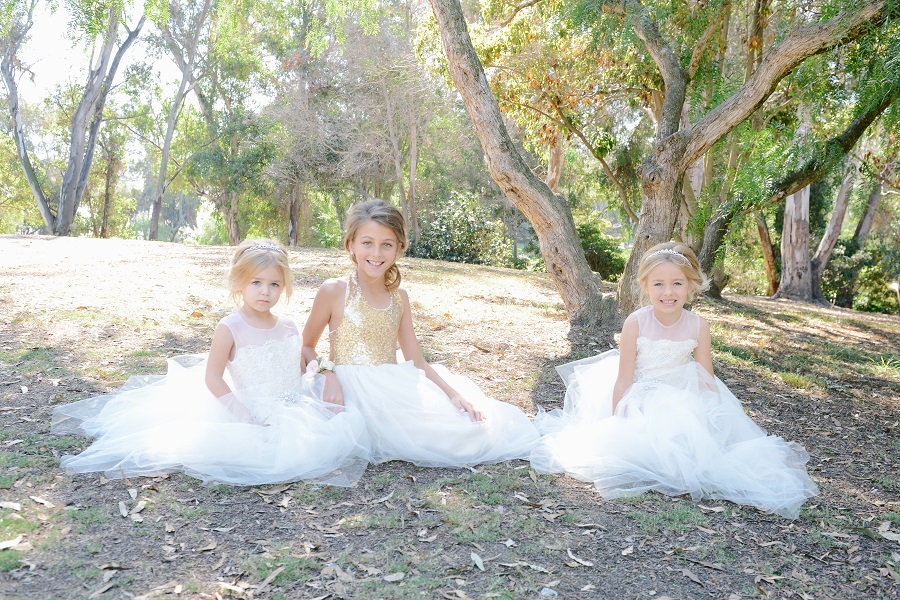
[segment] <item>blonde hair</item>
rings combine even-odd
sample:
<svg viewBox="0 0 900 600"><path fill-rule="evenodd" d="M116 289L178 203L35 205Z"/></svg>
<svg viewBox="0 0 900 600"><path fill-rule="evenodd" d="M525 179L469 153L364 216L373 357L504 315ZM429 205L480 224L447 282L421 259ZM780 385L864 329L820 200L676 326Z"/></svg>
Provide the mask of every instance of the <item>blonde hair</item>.
<svg viewBox="0 0 900 600"><path fill-rule="evenodd" d="M375 199L356 205L347 218L345 226L344 247L348 251L360 227L370 222L375 222L390 229L396 237L399 245L398 259L408 246L405 219L398 209L385 201ZM385 284L388 289L395 289L400 286L401 278L400 271L395 262L387 271L385 275ZM351 253L351 259L356 265L356 257Z"/></svg>
<svg viewBox="0 0 900 600"><path fill-rule="evenodd" d="M672 263L680 268L688 281L691 288L688 299L689 303L709 288L709 281L700 268L699 262L693 250L686 244L679 242L665 242L653 246L643 254L638 268L637 279L641 289L642 299L646 297L645 284L650 273L656 266L665 263Z"/></svg>
<svg viewBox="0 0 900 600"><path fill-rule="evenodd" d="M286 248L279 242L268 239L261 240L246 240L239 245L234 253L228 276L228 286L234 301L238 304L241 297L241 291L260 271L269 267L274 267L280 271L283 279L283 292L288 300L293 292L293 276L288 260Z"/></svg>

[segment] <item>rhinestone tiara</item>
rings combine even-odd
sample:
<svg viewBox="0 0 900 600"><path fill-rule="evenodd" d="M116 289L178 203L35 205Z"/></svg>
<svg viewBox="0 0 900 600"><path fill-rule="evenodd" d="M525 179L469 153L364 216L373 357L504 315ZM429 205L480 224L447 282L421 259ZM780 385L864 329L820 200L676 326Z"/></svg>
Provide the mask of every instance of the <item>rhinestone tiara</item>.
<svg viewBox="0 0 900 600"><path fill-rule="evenodd" d="M277 246L273 244L258 244L249 247L246 251L259 250L267 250L276 251L284 254L283 250Z"/></svg>
<svg viewBox="0 0 900 600"><path fill-rule="evenodd" d="M656 251L649 256L654 256L664 254L668 254L677 256L683 258L687 258L683 254L672 249L668 248L664 248Z"/></svg>

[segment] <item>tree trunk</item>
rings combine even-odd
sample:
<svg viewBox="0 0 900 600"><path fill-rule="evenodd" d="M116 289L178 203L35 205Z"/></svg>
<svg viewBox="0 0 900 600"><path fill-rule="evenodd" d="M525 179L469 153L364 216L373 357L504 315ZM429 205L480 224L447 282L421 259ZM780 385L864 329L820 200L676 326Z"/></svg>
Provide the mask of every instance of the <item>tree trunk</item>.
<svg viewBox="0 0 900 600"><path fill-rule="evenodd" d="M548 164L546 183L551 192L556 194L558 190L558 186L562 175L565 163L565 147L566 129L563 127L558 127L555 140L550 150L550 154Z"/></svg>
<svg viewBox="0 0 900 600"><path fill-rule="evenodd" d="M814 301L825 303L825 298L821 288L821 277L839 237L846 212L848 200L852 186L855 171L850 167L842 182L834 205L829 223L824 234L810 263L811 271L812 296Z"/></svg>
<svg viewBox="0 0 900 600"><path fill-rule="evenodd" d="M882 198L882 184L880 180L876 180L870 192L864 212L859 221L855 230L853 240L855 247L861 250L864 248L876 213Z"/></svg>
<svg viewBox="0 0 900 600"><path fill-rule="evenodd" d="M869 195L866 206L856 228L852 239L851 246L857 252L863 251L876 213L882 197L882 181L876 180ZM858 281L860 266L856 265L850 273L850 280L839 290L836 300L836 305L852 309L854 299L859 285Z"/></svg>
<svg viewBox="0 0 900 600"><path fill-rule="evenodd" d="M21 25L13 24L9 32L0 62L0 71L8 91L8 100L13 129L12 134L15 141L18 157L28 184L34 197L45 226L46 232L51 233L55 230L56 216L51 209L47 198L44 193L37 175L30 160L19 100L17 84L13 70L18 61L16 54L19 48L26 38L33 24L33 12L36 2L29 7L26 20Z"/></svg>
<svg viewBox="0 0 900 600"><path fill-rule="evenodd" d="M411 234L410 244L414 243L419 238L420 232L420 228L416 203L417 168L419 155L418 134L418 123L414 119L411 124L410 141L410 153L408 203L410 214L410 221L409 226Z"/></svg>
<svg viewBox="0 0 900 600"><path fill-rule="evenodd" d="M785 298L807 302L812 301L812 293L811 270L809 250L809 209L810 185L786 198L781 243L781 278L778 291L774 294L776 298Z"/></svg>
<svg viewBox="0 0 900 600"><path fill-rule="evenodd" d="M170 182L166 182L167 172L167 166L173 137L183 102L187 94L188 83L194 83L193 72L199 38L211 4L211 0L205 0L192 37L188 43L188 52L186 58L178 54L175 61L182 73L180 85L173 100L168 119L166 132L161 152L160 167L157 179L156 193L153 201L149 235L149 240L158 240L158 228L163 196ZM173 54L177 52L178 46L168 27L164 26L162 30L165 38L172 48Z"/></svg>
<svg viewBox="0 0 900 600"><path fill-rule="evenodd" d="M225 194L225 202L223 203L222 210L225 221L228 240L230 245L235 246L239 244L241 240L238 223L238 196L237 192L228 190Z"/></svg>
<svg viewBox="0 0 900 600"><path fill-rule="evenodd" d="M67 165L60 189L55 232L56 235L68 235L77 212L90 170L105 102L122 57L136 38L145 21L142 16L134 30L128 30L128 34L113 56L120 23L120 15L116 7L109 10L109 18L106 36L95 66L90 70L88 80L81 100L71 120L71 135Z"/></svg>
<svg viewBox="0 0 900 600"><path fill-rule="evenodd" d="M778 289L779 285L778 271L776 267L773 246L765 216L761 211L755 211L754 216L756 221L762 249L768 284L767 292L767 296L774 296Z"/></svg>
<svg viewBox="0 0 900 600"><path fill-rule="evenodd" d="M546 267L560 294L574 328L605 328L609 335L618 325L614 303L604 302L599 292L597 280L588 265L576 231L569 207L532 173L519 154L505 127L501 113L488 85L482 66L471 43L462 9L458 0L429 0L436 17L451 76L462 98L486 156L492 177L514 205L522 211L532 224L539 241Z"/></svg>
<svg viewBox="0 0 900 600"><path fill-rule="evenodd" d="M649 248L658 243L670 240L682 201L681 192L684 153L685 149L682 136L675 134L658 144L653 154L644 163L642 169L642 181L643 201L640 218L635 233L634 244L619 284L619 303L623 312L627 314L639 307L640 289L636 279L637 268L642 256Z"/></svg>
<svg viewBox="0 0 900 600"><path fill-rule="evenodd" d="M294 247L298 246L299 232L299 226L300 184L295 181L291 186L289 194L289 220L288 243L289 247Z"/></svg>

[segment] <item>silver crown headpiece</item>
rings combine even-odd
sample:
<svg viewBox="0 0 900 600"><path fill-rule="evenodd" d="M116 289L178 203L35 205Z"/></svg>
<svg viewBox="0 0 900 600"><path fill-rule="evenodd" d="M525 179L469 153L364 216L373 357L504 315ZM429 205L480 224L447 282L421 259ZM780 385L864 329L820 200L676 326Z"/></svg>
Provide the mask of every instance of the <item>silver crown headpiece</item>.
<svg viewBox="0 0 900 600"><path fill-rule="evenodd" d="M683 258L687 258L683 254L672 249L668 248L664 248L654 252L649 256L652 256L664 254L668 254L676 256Z"/></svg>
<svg viewBox="0 0 900 600"><path fill-rule="evenodd" d="M284 250L273 244L264 243L266 244L259 244L251 246L247 249L248 251L255 250L270 250L279 252L284 254Z"/></svg>

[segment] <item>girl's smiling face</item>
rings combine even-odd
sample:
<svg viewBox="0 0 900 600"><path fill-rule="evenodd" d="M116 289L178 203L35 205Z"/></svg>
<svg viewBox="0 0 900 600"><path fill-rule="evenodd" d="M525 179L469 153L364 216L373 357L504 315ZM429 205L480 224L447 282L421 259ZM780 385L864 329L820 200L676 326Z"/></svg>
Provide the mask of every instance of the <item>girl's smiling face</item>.
<svg viewBox="0 0 900 600"><path fill-rule="evenodd" d="M680 316L680 312L690 295L690 284L681 267L671 262L662 262L651 270L642 284L643 290L650 300L658 317L670 316L676 319Z"/></svg>
<svg viewBox="0 0 900 600"><path fill-rule="evenodd" d="M348 246L356 261L359 274L371 279L383 278L389 269L397 260L400 250L400 244L392 229L374 221L370 221L359 227L354 238Z"/></svg>

